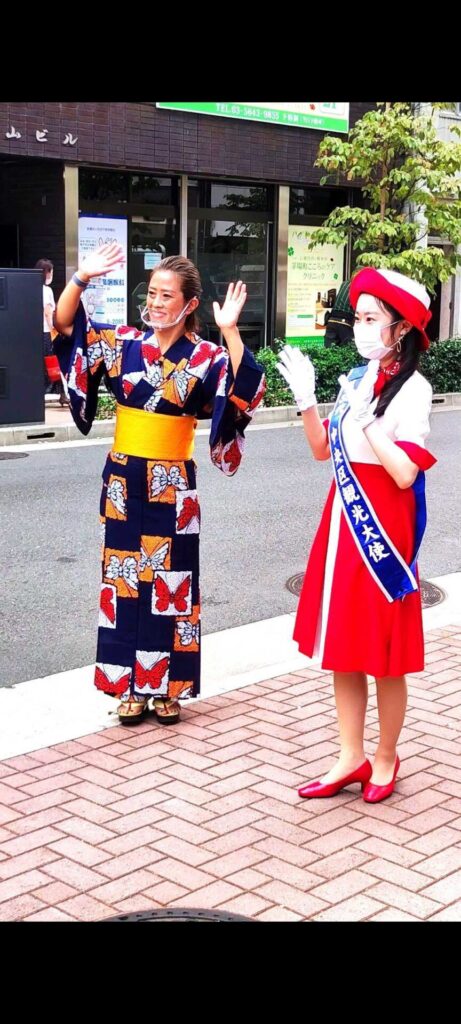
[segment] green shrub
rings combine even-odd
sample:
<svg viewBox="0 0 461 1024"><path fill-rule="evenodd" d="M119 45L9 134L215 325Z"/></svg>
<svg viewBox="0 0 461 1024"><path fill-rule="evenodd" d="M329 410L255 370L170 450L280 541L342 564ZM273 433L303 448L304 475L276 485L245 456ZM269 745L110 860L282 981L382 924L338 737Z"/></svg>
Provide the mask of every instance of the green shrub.
<svg viewBox="0 0 461 1024"><path fill-rule="evenodd" d="M320 346L311 347L305 342L300 342L298 346L303 352L308 352L315 367L316 375L316 395L319 402L330 402L335 400L339 389L338 378L341 373L346 373L353 367L364 363L353 343L342 346L336 346L326 349ZM435 393L461 392L461 339L457 338L433 343L428 351L421 356L420 370L429 381ZM276 368L279 350L285 345L283 340L275 339L272 346L259 350L254 357L263 367L266 375L267 389L264 399L264 406L269 407L295 404L290 390ZM116 399L109 393L100 393L96 418L100 420L112 418L115 414Z"/></svg>
<svg viewBox="0 0 461 1024"><path fill-rule="evenodd" d="M432 385L434 393L440 394L461 391L461 338L442 341L432 345L422 356L420 364L420 370Z"/></svg>
<svg viewBox="0 0 461 1024"><path fill-rule="evenodd" d="M116 399L112 394L106 393L99 393L97 410L96 415L96 420L103 420L113 418L115 415Z"/></svg>
<svg viewBox="0 0 461 1024"><path fill-rule="evenodd" d="M336 346L326 349L319 346L311 347L305 342L300 342L298 346L302 352L308 352L316 372L316 395L319 402L330 402L335 400L339 389L338 378L341 373L348 373L351 368L365 362L358 353L353 343L342 346ZM421 356L420 370L432 385L434 393L461 392L461 339L453 339L433 343L428 351ZM255 355L256 361L263 365L266 374L267 388L264 400L265 407L295 404L290 390L276 368L278 353L285 343L279 339L275 339L272 347L261 349Z"/></svg>

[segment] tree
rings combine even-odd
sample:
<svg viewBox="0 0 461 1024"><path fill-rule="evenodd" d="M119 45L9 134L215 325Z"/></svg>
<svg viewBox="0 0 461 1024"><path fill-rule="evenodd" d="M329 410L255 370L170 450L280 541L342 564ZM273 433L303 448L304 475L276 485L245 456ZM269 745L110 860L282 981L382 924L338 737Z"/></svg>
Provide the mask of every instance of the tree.
<svg viewBox="0 0 461 1024"><path fill-rule="evenodd" d="M461 143L457 140L445 142L438 138L434 122L434 108L453 108L453 104L433 104L429 113L419 112L415 103L377 103L377 109L368 112L354 125L347 140L327 135L320 144L315 166L324 167L328 173L321 180L322 185L333 179L336 184L357 181L362 191L367 208L344 206L334 209L321 227L313 233L310 249L325 243L344 244L350 237L356 264L393 269L419 280L434 294L437 281L447 281L461 263L461 256L456 250L461 243ZM447 254L439 247L425 245L426 234L439 235L442 242L453 247ZM461 132L455 127L450 130L459 137Z"/></svg>

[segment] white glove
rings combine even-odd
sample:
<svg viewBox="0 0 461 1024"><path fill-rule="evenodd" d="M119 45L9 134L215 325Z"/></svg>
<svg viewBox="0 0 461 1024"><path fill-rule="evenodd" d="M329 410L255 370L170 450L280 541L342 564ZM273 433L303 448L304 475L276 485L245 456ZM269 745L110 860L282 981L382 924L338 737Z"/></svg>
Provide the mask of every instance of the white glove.
<svg viewBox="0 0 461 1024"><path fill-rule="evenodd" d="M279 355L280 362L276 364L279 372L283 376L293 393L295 401L300 411L304 411L316 405L315 388L315 371L308 355L303 355L298 347L286 345Z"/></svg>
<svg viewBox="0 0 461 1024"><path fill-rule="evenodd" d="M379 369L379 359L370 360L367 368L357 387L355 389L352 382L343 374L338 378L340 384L346 395L349 402L351 415L361 428L364 429L373 422L375 418L374 413L370 410L370 405L374 398L373 392Z"/></svg>

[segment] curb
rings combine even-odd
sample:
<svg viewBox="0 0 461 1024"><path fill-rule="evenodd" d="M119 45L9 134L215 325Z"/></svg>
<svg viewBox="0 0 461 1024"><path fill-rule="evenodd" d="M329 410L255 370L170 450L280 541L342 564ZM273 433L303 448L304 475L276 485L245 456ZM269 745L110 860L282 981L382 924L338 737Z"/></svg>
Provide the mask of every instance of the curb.
<svg viewBox="0 0 461 1024"><path fill-rule="evenodd" d="M22 424L0 427L0 448L9 446L48 442L59 442L79 440L83 443L84 437L73 422L68 424L58 425L49 425L45 423ZM296 406L277 406L257 410L253 416L252 425L263 426L275 423L299 422L300 416ZM454 408L461 408L461 393L449 393L433 396L432 404L434 412ZM101 438L112 438L114 434L115 418L93 422L90 440ZM318 410L321 418L328 416L333 408L333 403L318 403ZM211 420L200 420L200 430L210 430Z"/></svg>
<svg viewBox="0 0 461 1024"><path fill-rule="evenodd" d="M116 718L109 719L110 702L105 694L94 687L94 663L79 667L0 687L0 760L25 754L37 749L72 740L119 725ZM202 649L202 688L200 696L187 702L190 707L272 679L307 670L328 675L328 670L321 670L317 659L309 659L300 653L293 638L294 611L270 618L232 627L204 635ZM439 605L423 609L424 635L436 629L461 628L461 571L438 577L431 577L429 581L443 589L446 599ZM79 695L75 704L75 693Z"/></svg>

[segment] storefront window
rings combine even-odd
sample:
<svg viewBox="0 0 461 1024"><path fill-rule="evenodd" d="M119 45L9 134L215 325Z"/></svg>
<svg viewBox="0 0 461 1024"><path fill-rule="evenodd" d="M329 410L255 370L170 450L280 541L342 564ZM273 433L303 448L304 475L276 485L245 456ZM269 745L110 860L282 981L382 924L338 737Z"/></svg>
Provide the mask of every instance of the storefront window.
<svg viewBox="0 0 461 1024"><path fill-rule="evenodd" d="M233 182L218 182L189 179L189 206L210 209L252 210L271 213L273 208L273 188L266 186L243 185Z"/></svg>
<svg viewBox="0 0 461 1024"><path fill-rule="evenodd" d="M161 259L169 255L177 254L179 242L178 235L178 218L177 214L163 217L147 216L132 216L130 226L129 249L129 282L130 304L130 323L137 324L140 319L140 312L144 308L146 301L149 273Z"/></svg>
<svg viewBox="0 0 461 1024"><path fill-rule="evenodd" d="M109 171L93 170L86 168L79 168L79 194L81 200L117 203L127 203L129 198L129 183L128 176L122 173Z"/></svg>
<svg viewBox="0 0 461 1024"><path fill-rule="evenodd" d="M252 187L230 182L206 182L191 180L189 187L188 255L197 265L201 276L203 292L199 315L204 326L204 333L212 340L220 341L220 333L215 324L213 312L213 300L223 304L229 283L240 279L247 284L248 297L239 321L243 340L251 349L265 345L270 314L270 274L272 263L273 191L271 187Z"/></svg>
<svg viewBox="0 0 461 1024"><path fill-rule="evenodd" d="M146 174L131 175L131 201L134 203L152 203L158 205L176 205L178 200L177 197L177 180L169 177L158 177Z"/></svg>
<svg viewBox="0 0 461 1024"><path fill-rule="evenodd" d="M347 191L343 189L336 189L323 187L297 188L291 187L290 192L290 222L294 223L293 217L309 218L311 223L320 218L324 220L336 207L345 205L348 201Z"/></svg>
<svg viewBox="0 0 461 1024"><path fill-rule="evenodd" d="M129 324L140 325L140 310L145 306L149 271L165 256L177 254L179 250L179 201L178 196L179 178L140 173L111 172L80 168L79 176L80 213L89 215L126 216L128 244L127 261L127 319ZM125 206L120 209L121 202Z"/></svg>

